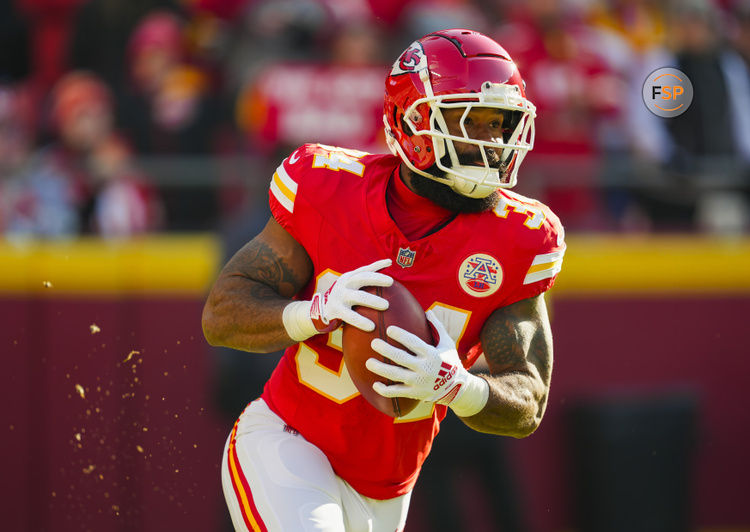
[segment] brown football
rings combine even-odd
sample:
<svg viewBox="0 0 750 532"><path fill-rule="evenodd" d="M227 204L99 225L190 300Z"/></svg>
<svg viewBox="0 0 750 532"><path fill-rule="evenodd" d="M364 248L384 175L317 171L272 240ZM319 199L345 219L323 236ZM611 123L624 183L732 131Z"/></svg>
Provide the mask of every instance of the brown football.
<svg viewBox="0 0 750 532"><path fill-rule="evenodd" d="M401 417L412 411L420 401L408 398L386 398L373 391L372 384L377 381L389 383L389 381L369 371L364 364L368 358L376 358L387 363L392 363L371 348L371 341L375 338L379 338L398 347L404 347L386 335L387 326L395 325L415 334L423 340L434 345L431 327L420 304L406 287L395 280L391 287L368 287L364 289L389 301L389 308L383 312L366 307L356 306L354 310L373 321L376 326L374 331L366 332L344 323L342 343L344 359L349 373L358 390L367 401L378 410L392 417Z"/></svg>

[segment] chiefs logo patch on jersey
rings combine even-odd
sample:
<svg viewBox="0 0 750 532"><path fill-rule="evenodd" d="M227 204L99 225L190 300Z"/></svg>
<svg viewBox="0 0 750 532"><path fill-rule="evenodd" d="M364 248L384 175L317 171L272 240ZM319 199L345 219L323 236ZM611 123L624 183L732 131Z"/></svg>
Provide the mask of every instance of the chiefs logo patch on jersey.
<svg viewBox="0 0 750 532"><path fill-rule="evenodd" d="M458 270L458 282L462 289L468 294L475 297L486 297L494 293L500 288L503 278L502 268L498 260L491 256L483 253L477 253L471 255L464 260Z"/></svg>

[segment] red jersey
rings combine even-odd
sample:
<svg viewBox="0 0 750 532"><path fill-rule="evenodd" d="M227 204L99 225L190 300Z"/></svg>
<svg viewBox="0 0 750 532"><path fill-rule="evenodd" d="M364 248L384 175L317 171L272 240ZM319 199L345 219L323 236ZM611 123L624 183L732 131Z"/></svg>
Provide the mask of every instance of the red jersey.
<svg viewBox="0 0 750 532"><path fill-rule="evenodd" d="M278 167L270 186L270 205L274 218L307 250L314 267L314 277L297 297L309 300L316 291L325 291L340 274L384 258L393 258L392 266L382 271L405 285L423 306L435 312L457 343L464 366L470 367L480 355L479 335L486 318L497 308L538 295L552 286L564 254L563 230L557 217L543 204L502 189L500 202L494 211L459 215L436 232L415 240L407 240L391 218L386 207L386 189L390 178L397 175L400 159L390 155L373 155L321 145L305 145L297 150ZM329 334L315 336L287 349L266 385L262 398L285 422L324 452L336 473L362 494L380 500L394 497L410 492L446 412L446 406L423 403L407 416L394 419L376 410L360 395L348 374L341 352L341 329Z"/></svg>

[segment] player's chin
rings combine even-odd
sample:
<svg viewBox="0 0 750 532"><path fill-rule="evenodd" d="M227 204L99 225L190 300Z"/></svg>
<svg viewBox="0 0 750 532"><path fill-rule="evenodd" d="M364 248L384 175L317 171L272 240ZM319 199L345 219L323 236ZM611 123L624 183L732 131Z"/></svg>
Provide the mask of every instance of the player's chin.
<svg viewBox="0 0 750 532"><path fill-rule="evenodd" d="M418 194L430 200L439 206L452 211L460 213L477 213L491 211L496 207L500 196L496 190L484 198L471 198L460 194L454 191L446 184L421 176L415 175L412 184ZM446 174L435 165L425 170L429 173L438 177L444 177Z"/></svg>

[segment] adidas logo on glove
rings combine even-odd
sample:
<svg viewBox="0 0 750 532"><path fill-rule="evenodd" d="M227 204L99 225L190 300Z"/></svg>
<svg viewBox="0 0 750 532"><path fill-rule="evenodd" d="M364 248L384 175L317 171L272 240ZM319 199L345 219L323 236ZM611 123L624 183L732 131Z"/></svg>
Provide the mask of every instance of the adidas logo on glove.
<svg viewBox="0 0 750 532"><path fill-rule="evenodd" d="M441 368L438 373L439 377L435 381L434 390L437 390L444 385L454 377L458 368L454 365L451 365L445 362L441 363Z"/></svg>

